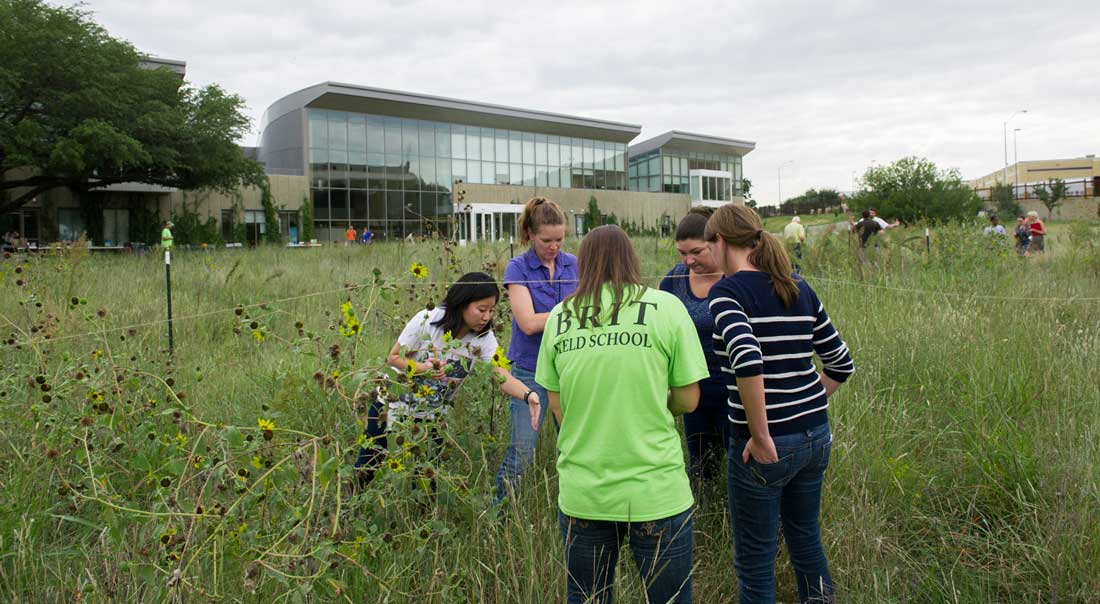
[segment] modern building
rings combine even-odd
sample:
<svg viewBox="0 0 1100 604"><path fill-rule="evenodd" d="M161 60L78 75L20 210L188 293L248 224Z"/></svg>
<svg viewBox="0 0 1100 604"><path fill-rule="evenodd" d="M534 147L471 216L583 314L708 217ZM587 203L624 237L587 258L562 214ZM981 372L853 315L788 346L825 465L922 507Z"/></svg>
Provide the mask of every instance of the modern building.
<svg viewBox="0 0 1100 604"><path fill-rule="evenodd" d="M515 235L515 208L493 206L521 204L534 195L549 196L573 214L576 228L583 228L579 220L593 198L604 213L641 226L655 227L661 217L678 218L691 207L690 177L700 181L698 199L736 201L740 192L741 157L753 149L753 143L675 132L641 144L658 157L652 180L656 187L631 187L638 169L627 146L642 130L638 125L327 81L293 93L275 102L263 116L259 157L271 174L302 174L308 179L317 239L338 239L349 224L357 228L369 227L383 237L401 237L435 230L472 240ZM675 187L663 187L662 161L668 164L667 179L677 178Z"/></svg>
<svg viewBox="0 0 1100 604"><path fill-rule="evenodd" d="M243 147L243 152L263 163L271 182L283 234L293 240L301 231L303 205L309 203L317 241L341 241L349 224L359 230L369 227L381 238L397 238L438 232L469 241L517 236L519 206L535 195L554 199L570 214L571 232L582 233L588 226L583 218L594 201L601 213L638 228L670 227L694 205L741 201L742 158L756 146L752 142L674 131L629 147L642 130L639 125L327 81L292 93L274 102L263 114L258 147ZM130 225L138 214L151 211L165 219L182 206L217 224L226 240L239 235L242 222L250 240L258 239L265 227L257 190L234 195L179 191L137 184L115 185L92 194L107 196L102 243L120 243L136 238ZM59 190L29 205L15 217L22 233L45 242L78 237L85 227L76 198ZM184 62L150 58L148 66L171 69L184 76Z"/></svg>
<svg viewBox="0 0 1100 604"><path fill-rule="evenodd" d="M690 193L692 205L718 206L741 198L742 157L755 148L756 143L677 131L671 131L629 147L629 189L635 191L661 191L671 193Z"/></svg>

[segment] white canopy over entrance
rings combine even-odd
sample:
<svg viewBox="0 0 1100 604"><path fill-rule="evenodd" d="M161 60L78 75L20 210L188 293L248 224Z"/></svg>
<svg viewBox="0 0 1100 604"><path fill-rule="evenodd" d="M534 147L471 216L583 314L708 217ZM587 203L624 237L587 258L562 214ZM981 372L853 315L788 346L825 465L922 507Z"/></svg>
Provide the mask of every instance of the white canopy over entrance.
<svg viewBox="0 0 1100 604"><path fill-rule="evenodd" d="M457 236L460 244L482 240L504 240L518 236L518 230L519 217L525 206L516 204L469 203L456 206L455 213Z"/></svg>

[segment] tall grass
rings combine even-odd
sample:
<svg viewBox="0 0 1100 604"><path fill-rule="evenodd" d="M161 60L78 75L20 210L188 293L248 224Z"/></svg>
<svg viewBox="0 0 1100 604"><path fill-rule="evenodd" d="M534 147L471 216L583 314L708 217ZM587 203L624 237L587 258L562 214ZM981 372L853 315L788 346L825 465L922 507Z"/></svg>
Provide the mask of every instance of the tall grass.
<svg viewBox="0 0 1100 604"><path fill-rule="evenodd" d="M465 383L444 429L447 444L438 452L418 432L392 448L405 467L385 473L365 490L353 490L349 471L365 402L382 382L377 368L402 325L416 310L441 299L448 283L467 270L486 270L500 277L509 255L506 244L449 249L430 241L342 248L179 253L172 265L175 357L167 357L162 258L65 255L0 261L0 322L5 342L0 363L0 599L19 602L228 601L551 602L564 596L552 437L546 434L517 504L501 521L490 509L493 478L507 439L507 404L484 371ZM826 551L843 600L854 602L1095 602L1100 588L1100 301L1100 260L1083 227L1056 229L1045 257L1023 259L964 225L935 229L930 256L917 229L890 231L861 257L842 233L814 235L801 266L853 351L858 373L830 402L836 444L825 487L823 526ZM737 599L723 484L708 485L696 513L696 600L728 603ZM648 276L659 277L677 260L668 241L637 240ZM616 588L621 602L645 601L631 564L623 563ZM360 336L341 336L341 302L350 301L364 329ZM797 601L789 563L782 554L778 571L781 600ZM413 260L428 266L429 278L419 281L407 271ZM256 420L276 422L269 442ZM439 492L432 496L426 477L436 477Z"/></svg>

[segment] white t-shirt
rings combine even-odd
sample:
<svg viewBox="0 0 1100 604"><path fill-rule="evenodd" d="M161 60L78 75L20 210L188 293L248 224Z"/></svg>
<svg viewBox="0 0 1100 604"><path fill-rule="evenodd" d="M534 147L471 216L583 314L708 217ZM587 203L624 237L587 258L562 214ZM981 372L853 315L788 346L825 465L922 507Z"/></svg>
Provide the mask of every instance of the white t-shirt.
<svg viewBox="0 0 1100 604"><path fill-rule="evenodd" d="M880 227L884 230L890 225L883 219L880 217L876 216L872 219L877 223L878 223Z"/></svg>
<svg viewBox="0 0 1100 604"><path fill-rule="evenodd" d="M396 401L389 401L388 425L404 416L430 420L447 413L446 404L454 393L456 384L464 380L473 362L477 361L492 362L497 346L495 335L490 331L483 335L469 333L448 343L444 342L445 330L440 326L432 325L444 316L444 308L438 307L430 311L424 309L411 319L398 337L398 344L413 354L412 358L421 362L433 357L438 358L451 365L445 378L439 379L423 374L414 377L411 391L419 393L422 387L430 388L434 393L430 395L403 396Z"/></svg>
<svg viewBox="0 0 1100 604"><path fill-rule="evenodd" d="M451 347L443 342L444 331L442 326L432 325L444 316L444 307L437 307L432 310L423 310L411 319L398 337L398 344L416 353L414 358L418 361L423 361L432 356L437 356L445 361L456 360L481 360L490 363L497 348L497 341L494 334L490 331L483 335L469 333L459 339L460 347Z"/></svg>

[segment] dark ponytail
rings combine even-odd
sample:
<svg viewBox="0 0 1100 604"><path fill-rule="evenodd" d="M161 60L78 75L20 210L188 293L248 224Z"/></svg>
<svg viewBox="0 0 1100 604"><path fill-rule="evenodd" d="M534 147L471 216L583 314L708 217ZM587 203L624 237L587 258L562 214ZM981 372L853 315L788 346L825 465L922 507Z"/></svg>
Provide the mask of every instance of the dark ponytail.
<svg viewBox="0 0 1100 604"><path fill-rule="evenodd" d="M792 266L790 258L783 243L775 236L763 230L760 216L752 208L731 203L718 208L707 222L704 239L712 241L720 236L729 246L752 249L747 259L753 266L768 274L776 294L785 307L789 308L797 301L799 293L798 285L792 276Z"/></svg>

